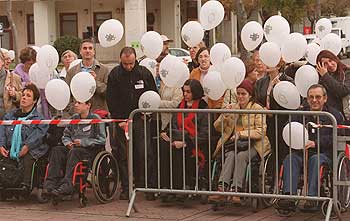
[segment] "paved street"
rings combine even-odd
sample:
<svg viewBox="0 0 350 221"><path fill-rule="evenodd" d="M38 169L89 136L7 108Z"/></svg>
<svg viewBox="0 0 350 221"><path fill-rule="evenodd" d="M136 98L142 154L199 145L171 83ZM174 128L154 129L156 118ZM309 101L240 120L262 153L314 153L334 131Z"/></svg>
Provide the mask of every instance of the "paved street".
<svg viewBox="0 0 350 221"><path fill-rule="evenodd" d="M98 220L100 221L115 220L198 220L202 221L209 220L240 220L259 221L298 220L323 220L321 212L313 214L297 212L290 217L279 217L272 208L263 209L256 213L252 212L249 207L240 207L228 206L222 210L214 211L211 209L211 205L202 205L196 201L189 201L184 204L172 204L166 205L162 204L158 201L144 201L142 193L139 193L136 201L136 205L139 211L138 213L132 212L130 219L125 217L125 213L128 205L126 201L117 201L107 204L101 204L97 202L90 189L88 196L89 202L86 208L79 208L79 203L77 197L72 201L67 201L55 206L49 203L45 204L39 204L34 200L28 201L18 200L0 203L0 220L77 220ZM345 220L350 220L350 213L344 213Z"/></svg>

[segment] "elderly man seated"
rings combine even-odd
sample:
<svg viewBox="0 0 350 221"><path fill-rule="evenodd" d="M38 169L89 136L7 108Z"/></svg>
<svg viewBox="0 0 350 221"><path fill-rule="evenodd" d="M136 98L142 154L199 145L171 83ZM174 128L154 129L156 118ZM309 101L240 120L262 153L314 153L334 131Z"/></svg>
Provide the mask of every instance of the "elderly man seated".
<svg viewBox="0 0 350 221"><path fill-rule="evenodd" d="M319 116L307 115L305 118L305 123L307 126L309 137L309 141L304 145L308 152L308 169L307 173L308 175L307 180L308 184L307 188L308 192L308 196L317 196L318 192L318 175L320 168L318 168L318 143L319 145L319 158L320 160L319 165L326 164L331 165L332 163L333 138L332 133L332 128L324 128L316 129L312 127L312 123L324 125L331 125L332 123L328 117L323 115ZM283 162L283 194L289 195L291 190L293 195L297 195L297 186L302 169L303 163L303 150L292 150L291 156L287 155ZM315 84L308 89L307 96L307 105L301 109L305 111L323 111L331 113L336 119L339 125L343 120L342 114L330 106L326 105L327 99L327 93L325 88L319 84ZM295 209L295 202L291 200L279 200L276 206L282 209ZM310 211L314 211L318 210L318 201L307 201L304 205L304 209ZM303 123L303 115L299 115L292 118L292 121ZM290 180L290 165L292 165L292 180Z"/></svg>

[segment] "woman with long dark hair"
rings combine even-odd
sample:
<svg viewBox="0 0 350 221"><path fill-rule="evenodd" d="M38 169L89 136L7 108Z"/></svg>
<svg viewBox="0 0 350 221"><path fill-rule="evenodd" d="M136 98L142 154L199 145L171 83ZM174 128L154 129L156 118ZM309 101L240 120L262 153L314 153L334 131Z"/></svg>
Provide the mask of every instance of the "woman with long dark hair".
<svg viewBox="0 0 350 221"><path fill-rule="evenodd" d="M343 63L340 60L336 55L331 52L327 50L322 50L317 57L317 70L319 74L319 84L323 85L326 88L328 96L327 104L333 107L345 115L348 119L350 115L349 104L349 98L346 103L346 98L350 93L350 69ZM342 103L344 99L344 104Z"/></svg>

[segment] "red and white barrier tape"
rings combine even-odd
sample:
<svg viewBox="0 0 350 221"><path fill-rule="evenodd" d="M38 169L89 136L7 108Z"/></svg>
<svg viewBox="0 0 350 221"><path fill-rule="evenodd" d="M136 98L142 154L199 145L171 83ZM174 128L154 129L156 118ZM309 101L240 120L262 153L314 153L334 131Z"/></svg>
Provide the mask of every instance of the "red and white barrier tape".
<svg viewBox="0 0 350 221"><path fill-rule="evenodd" d="M317 124L312 122L308 122L308 124L309 124L314 128L333 128L333 126L331 125L325 125ZM350 126L346 125L337 125L337 129L350 129Z"/></svg>
<svg viewBox="0 0 350 221"><path fill-rule="evenodd" d="M121 122L128 122L131 120L125 119L58 119L54 120L0 120L0 125L16 125L20 124L27 125L49 124L56 125L60 124L61 125L66 125L70 124L74 125L79 124L95 124L102 123Z"/></svg>

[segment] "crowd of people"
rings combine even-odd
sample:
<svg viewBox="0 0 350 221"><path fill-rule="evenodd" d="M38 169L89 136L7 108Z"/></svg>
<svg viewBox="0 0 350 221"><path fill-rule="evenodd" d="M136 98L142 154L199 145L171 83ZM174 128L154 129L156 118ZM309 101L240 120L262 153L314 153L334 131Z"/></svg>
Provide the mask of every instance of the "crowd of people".
<svg viewBox="0 0 350 221"><path fill-rule="evenodd" d="M296 194L296 184L303 159L299 151L292 151L293 180L289 180L290 176L288 169L291 165L288 148L282 137L282 130L289 120L287 115L278 116L278 122L274 115L254 114L231 114L211 115L211 120L207 120L208 114L180 113L162 113L158 123L152 115L136 114L133 120L133 169L135 187L144 187L146 180L148 187L156 188L159 170L161 188L193 189L196 184L196 176L199 180L197 188L208 190L208 180L209 160L221 156L222 147L225 147L225 158L219 180L218 191L244 191L244 180L249 159L257 156L261 158L272 152L273 158L277 155L280 164L285 166L283 194ZM83 71L90 73L96 81L96 92L88 102L77 102L72 98L62 117L76 119L90 119L101 118L96 114L101 110L108 111L112 119L127 119L132 111L137 109L140 96L146 91L152 90L160 94L161 101L159 109L177 108L185 109L285 110L276 101L273 95L274 86L281 81L293 82L294 73L286 72L288 65L281 59L277 67L268 67L261 61L257 50L245 61L246 71L245 79L236 89L226 90L225 94L218 100L211 99L205 95L202 84L211 66L210 51L203 42L189 49L192 60L188 65L190 72L190 77L181 88L171 87L164 84L159 76L159 69L156 77L145 67L139 65L136 52L132 47L124 47L120 52L120 64L110 70L95 58L94 41L87 39L82 41L80 48L81 62L70 68L70 65L78 56L70 50L64 52L61 58L64 68L51 78L60 78L69 84L75 74ZM14 125L0 127L0 157L24 162L24 176L21 186L27 190L30 185L31 164L41 157L48 157L49 161L48 175L44 186L47 192L56 195L71 194L73 190L72 173L75 162L84 159L92 159L106 143L106 129L101 125L70 125L60 130L54 130L47 125ZM33 84L28 74L30 66L36 62L36 51L30 47L25 47L20 54L20 62L12 72L9 67L11 60L5 50L0 55L0 118L6 120L49 119L56 114L46 101L44 92ZM342 102L350 93L350 69L344 64L332 52L324 50L317 57L317 69L319 76L319 82L309 88L307 96L300 105L300 110L325 111L334 115L340 125L348 116L346 104ZM129 199L129 189L126 126L126 122L109 125L109 136L112 152L117 159L120 172L122 191L119 199ZM309 150L309 196L317 195L317 165L316 156L317 143L321 145L321 162L331 163L332 135L331 130L322 128L319 142L316 130L309 129L310 141L305 145ZM162 53L157 60L158 65L169 52L169 38L163 36L164 43ZM172 194L161 194L160 198L165 202L177 197ZM226 196L214 195L208 198L213 201L225 200ZM147 193L145 197L149 200L155 200L155 194ZM306 123L316 121L316 117L310 116L305 119ZM240 197L229 197L234 202L240 202ZM329 120L321 118L322 123L329 124ZM208 149L209 141L216 148ZM156 165L160 156L160 168ZM157 154L157 139L160 148ZM281 205L290 205L282 200ZM184 161L187 172L183 172ZM271 168L271 173L275 174L275 168ZM292 120L302 122L298 117ZM311 201L309 207L316 207ZM145 141L148 147L145 152ZM147 179L144 174L147 168ZM237 154L233 151L237 147Z"/></svg>

